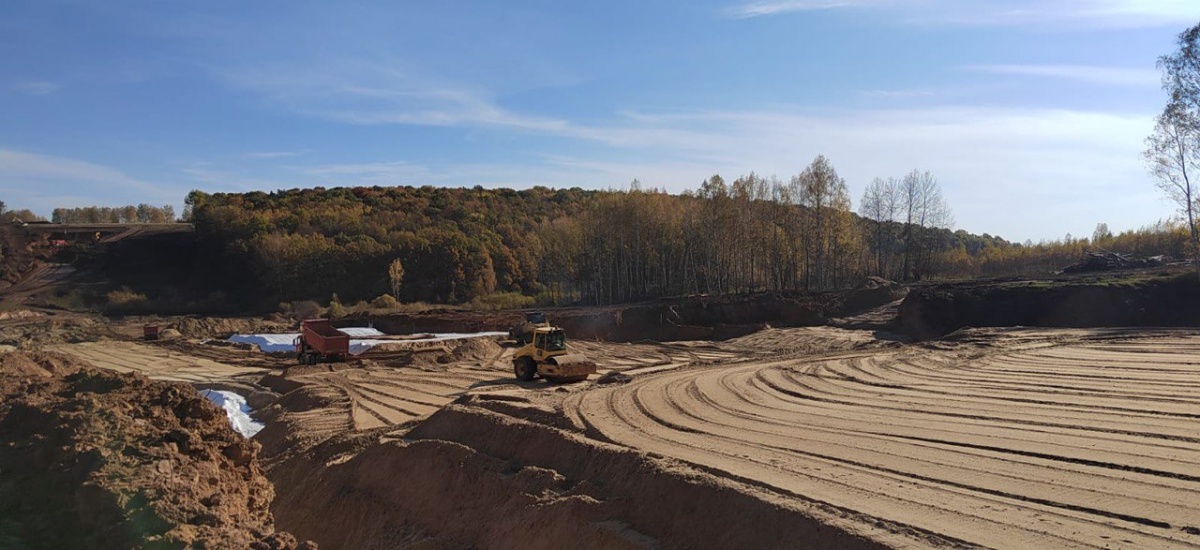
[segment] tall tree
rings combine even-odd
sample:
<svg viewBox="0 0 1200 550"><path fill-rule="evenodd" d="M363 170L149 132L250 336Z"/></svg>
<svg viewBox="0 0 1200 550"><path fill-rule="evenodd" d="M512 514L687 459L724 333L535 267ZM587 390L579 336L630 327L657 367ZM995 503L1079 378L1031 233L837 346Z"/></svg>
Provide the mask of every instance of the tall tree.
<svg viewBox="0 0 1200 550"><path fill-rule="evenodd" d="M860 215L870 221L871 229L869 238L874 255L874 269L876 274L887 277L891 276L891 261L894 251L894 238L892 231L895 224L898 207L899 182L895 177L885 178L875 178L865 191L860 206Z"/></svg>
<svg viewBox="0 0 1200 550"><path fill-rule="evenodd" d="M400 259L397 258L392 261L389 266L388 271L390 286L392 292L392 296L397 300L399 300L400 290L404 275L404 269Z"/></svg>
<svg viewBox="0 0 1200 550"><path fill-rule="evenodd" d="M850 203L846 184L826 157L819 154L805 170L794 179L799 186L801 204L804 208L802 213L806 221L806 287L826 288L837 284L840 273L838 264L844 238L840 233L846 229L842 214L849 213Z"/></svg>
<svg viewBox="0 0 1200 550"><path fill-rule="evenodd" d="M1091 244L1094 246L1100 246L1113 238L1113 235L1106 223L1100 222L1102 223L1098 223L1092 235Z"/></svg>
<svg viewBox="0 0 1200 550"><path fill-rule="evenodd" d="M899 194L901 203L900 210L904 216L904 268L902 276L905 280L919 279L930 275L930 263L934 257L932 240L938 234L930 229L949 229L953 224L953 218L950 210L944 199L938 182L930 172L926 171L913 170L901 180Z"/></svg>
<svg viewBox="0 0 1200 550"><path fill-rule="evenodd" d="M1157 117L1154 131L1147 139L1147 148L1144 154L1157 186L1174 201L1186 218L1190 237L1190 255L1200 274L1200 235L1196 229L1197 190L1194 185L1196 169L1200 164L1200 24L1181 33L1177 39L1177 52L1159 57L1158 66L1163 72L1163 88L1168 94L1168 101L1162 113Z"/></svg>

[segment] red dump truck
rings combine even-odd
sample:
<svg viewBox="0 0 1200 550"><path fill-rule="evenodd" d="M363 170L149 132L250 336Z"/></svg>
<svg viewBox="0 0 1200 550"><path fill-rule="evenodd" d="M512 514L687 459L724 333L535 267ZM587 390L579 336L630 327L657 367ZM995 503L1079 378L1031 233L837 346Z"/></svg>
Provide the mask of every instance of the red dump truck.
<svg viewBox="0 0 1200 550"><path fill-rule="evenodd" d="M301 334L296 338L295 343L299 363L313 365L321 361L338 362L345 361L349 353L350 336L333 327L328 319L309 319L301 322Z"/></svg>

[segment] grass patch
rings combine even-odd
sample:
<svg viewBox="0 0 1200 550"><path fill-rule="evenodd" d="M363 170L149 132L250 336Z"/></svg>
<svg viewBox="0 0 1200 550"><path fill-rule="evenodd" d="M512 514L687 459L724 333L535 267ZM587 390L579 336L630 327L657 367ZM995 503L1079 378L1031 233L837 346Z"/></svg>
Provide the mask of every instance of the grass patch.
<svg viewBox="0 0 1200 550"><path fill-rule="evenodd" d="M534 297L525 295L517 292L504 292L502 293L495 293L482 297L478 297L472 300L469 305L471 309L479 311L488 311L522 309L533 307L538 303Z"/></svg>

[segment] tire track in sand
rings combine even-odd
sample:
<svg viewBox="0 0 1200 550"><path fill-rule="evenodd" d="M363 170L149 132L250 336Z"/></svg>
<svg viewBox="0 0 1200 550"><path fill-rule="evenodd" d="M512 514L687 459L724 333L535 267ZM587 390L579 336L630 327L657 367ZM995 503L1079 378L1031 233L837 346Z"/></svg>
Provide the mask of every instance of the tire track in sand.
<svg viewBox="0 0 1200 550"><path fill-rule="evenodd" d="M1099 338L1045 338L1025 330L1020 348L1010 352L973 344L947 350L911 349L899 352L779 361L764 360L638 376L629 384L573 394L564 405L597 438L675 458L788 495L854 511L883 522L986 547L1179 548L1200 546L1200 400L1200 337L1184 332L1142 339L1133 331L1116 342L1111 330Z"/></svg>

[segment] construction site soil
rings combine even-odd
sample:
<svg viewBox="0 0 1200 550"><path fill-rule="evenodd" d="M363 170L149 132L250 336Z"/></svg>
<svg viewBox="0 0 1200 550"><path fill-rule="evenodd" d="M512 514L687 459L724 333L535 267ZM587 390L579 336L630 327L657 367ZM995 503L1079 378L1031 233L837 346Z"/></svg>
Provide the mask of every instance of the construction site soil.
<svg viewBox="0 0 1200 550"><path fill-rule="evenodd" d="M71 357L57 354L12 352L0 357L0 548L232 548L287 549L302 547L290 534L275 531L269 507L275 492L256 461L259 444L234 433L222 411L186 385L156 382L136 374L122 374L91 367Z"/></svg>
<svg viewBox="0 0 1200 550"><path fill-rule="evenodd" d="M916 287L902 303L904 288L876 280L843 294L665 300L632 306L546 310L551 321L568 329L571 349L596 361L599 374L575 385L513 379L513 348L495 337L422 343L397 340L342 363L299 366L293 357L224 342L230 331L293 331L286 320L159 318L153 321L180 334L170 340L140 342L142 318L111 319L49 311L0 319L0 343L19 350L0 357L8 372L57 372L57 365L90 365L81 376L8 375L3 411L16 410L22 398L46 404L39 409L99 428L52 450L65 456L88 456L81 442L109 452L128 486L106 489L109 495L164 481L156 469L167 452L174 472L219 470L217 485L185 484L147 500L112 498L127 511L75 518L79 476L52 486L44 479L65 478L53 460L30 462L24 446L55 437L55 422L0 421L4 473L18 470L26 481L3 484L4 495L28 494L27 484L65 488L25 506L23 514L46 517L0 524L0 534L37 549L61 540L35 538L48 525L69 525L48 536L93 537L66 541L107 548L112 525L139 525L128 501L145 508L167 501L156 515L177 526L162 532L163 541L206 541L213 547L314 541L322 548L796 548L1193 548L1200 541L1200 330L1183 315L1154 317L1159 300L1187 301L1197 286L1193 276L1138 274L1136 282L1020 281ZM1052 311L1081 286L1109 288L1087 298L1094 305L1125 297L1134 305L1102 319L1114 325L1175 325L1171 328L1055 328L1060 318L1026 314L1043 328L986 327L1015 319L1005 307L985 308L1030 294L1014 307ZM501 331L517 321L521 313L433 312L425 315L372 317L369 322L388 333ZM242 393L265 428L250 440L239 440L207 402L184 385ZM204 516L191 502L217 494L227 510L218 528L188 521ZM210 441L191 461L139 441ZM34 382L54 388L30 393Z"/></svg>

